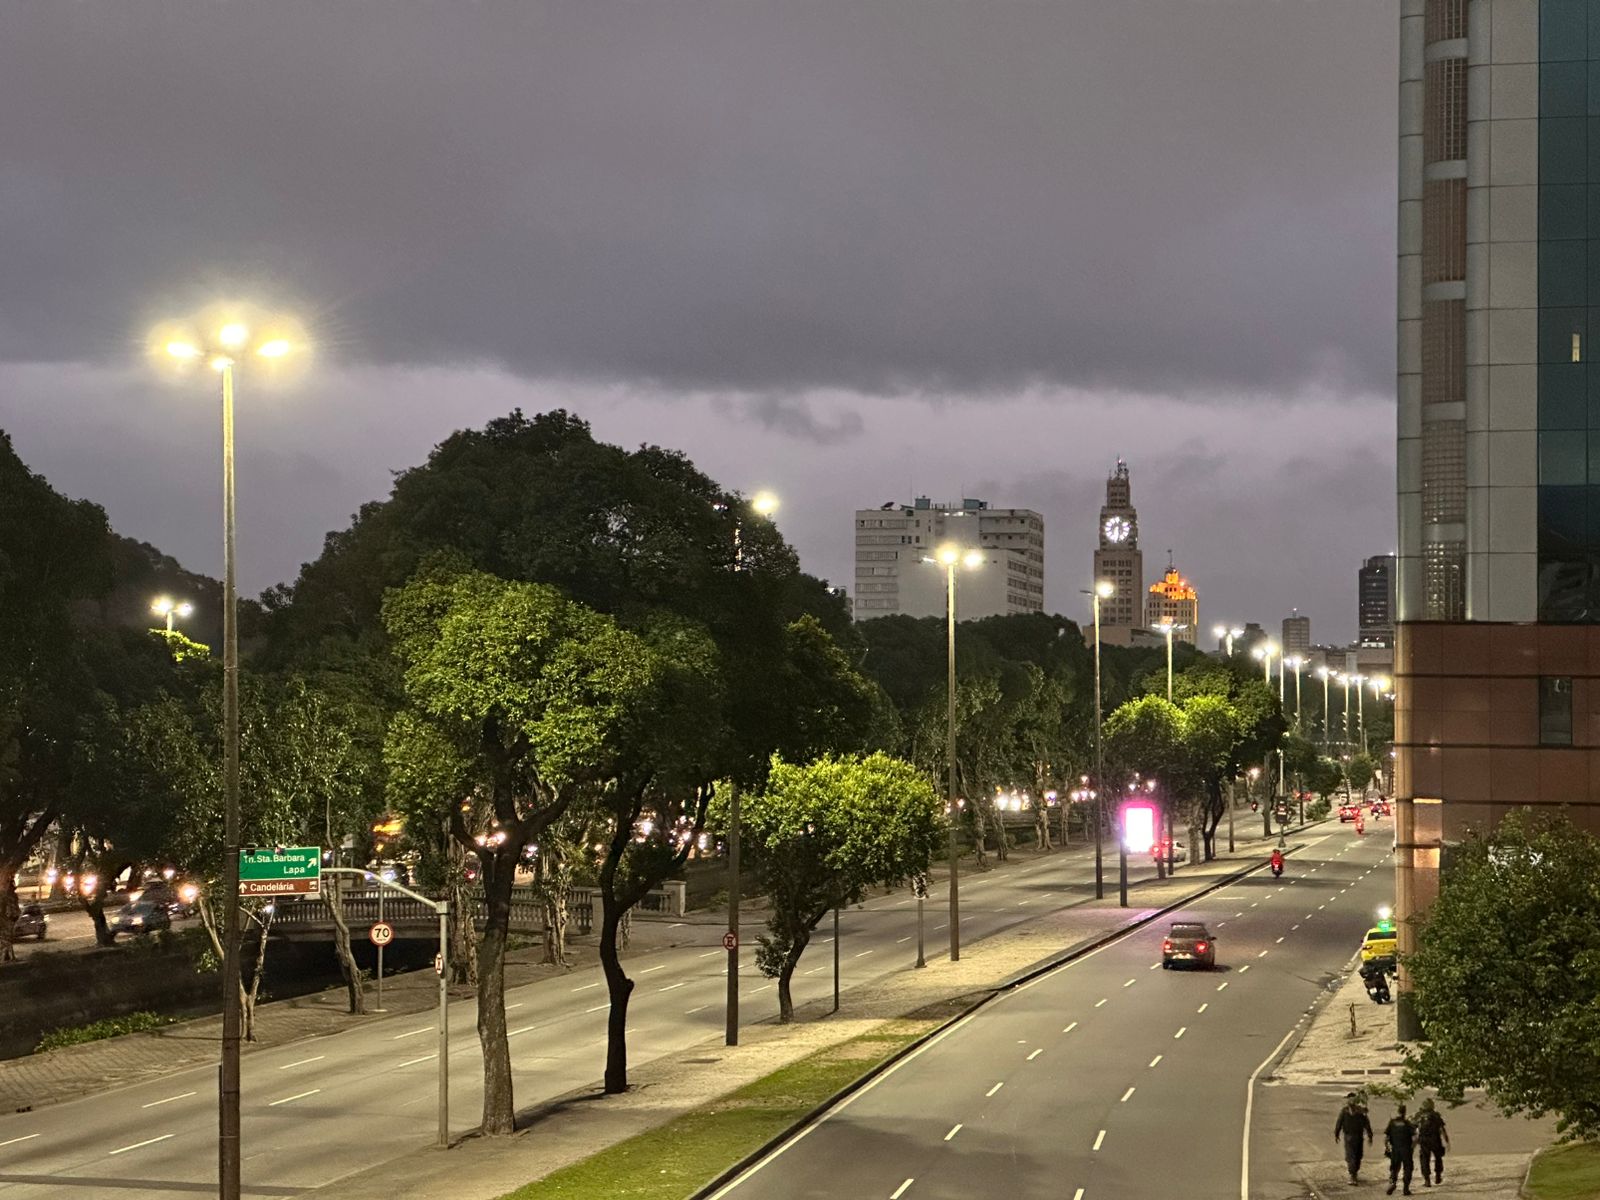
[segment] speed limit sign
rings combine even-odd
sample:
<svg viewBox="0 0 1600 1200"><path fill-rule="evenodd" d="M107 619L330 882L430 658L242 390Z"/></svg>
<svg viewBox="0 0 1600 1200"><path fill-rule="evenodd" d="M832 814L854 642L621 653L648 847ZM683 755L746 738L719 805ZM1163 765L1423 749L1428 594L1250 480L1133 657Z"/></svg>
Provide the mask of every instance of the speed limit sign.
<svg viewBox="0 0 1600 1200"><path fill-rule="evenodd" d="M394 938L394 928L386 922L376 922L369 928L369 939L375 946L382 947L391 943Z"/></svg>

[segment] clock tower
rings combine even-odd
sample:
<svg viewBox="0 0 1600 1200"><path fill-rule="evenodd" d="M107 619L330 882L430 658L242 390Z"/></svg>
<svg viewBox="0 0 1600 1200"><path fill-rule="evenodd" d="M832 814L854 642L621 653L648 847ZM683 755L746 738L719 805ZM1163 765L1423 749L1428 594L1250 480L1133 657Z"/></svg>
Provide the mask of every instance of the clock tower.
<svg viewBox="0 0 1600 1200"><path fill-rule="evenodd" d="M1144 590L1142 575L1142 553L1138 547L1138 526L1137 513L1131 502L1129 469L1120 458L1106 483L1106 500L1099 513L1098 544L1094 554L1094 581L1108 581L1113 587L1112 595L1101 601L1101 638L1107 644L1126 645L1131 642L1133 629L1142 626Z"/></svg>

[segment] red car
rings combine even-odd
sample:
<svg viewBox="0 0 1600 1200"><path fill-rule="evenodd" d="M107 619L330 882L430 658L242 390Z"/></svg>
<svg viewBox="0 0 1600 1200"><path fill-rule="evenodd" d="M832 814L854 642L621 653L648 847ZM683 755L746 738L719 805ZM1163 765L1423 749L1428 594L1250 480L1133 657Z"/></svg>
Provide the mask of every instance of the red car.
<svg viewBox="0 0 1600 1200"><path fill-rule="evenodd" d="M1341 804L1338 812L1340 823L1355 821L1359 814L1359 805L1351 804Z"/></svg>

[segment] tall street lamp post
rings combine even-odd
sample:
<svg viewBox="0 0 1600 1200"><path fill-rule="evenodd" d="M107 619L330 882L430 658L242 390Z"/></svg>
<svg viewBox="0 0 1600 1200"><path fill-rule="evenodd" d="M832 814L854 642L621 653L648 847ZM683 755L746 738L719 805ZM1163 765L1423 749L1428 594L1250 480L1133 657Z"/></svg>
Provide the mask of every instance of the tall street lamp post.
<svg viewBox="0 0 1600 1200"><path fill-rule="evenodd" d="M1164 635L1166 644L1166 669L1167 699L1170 705L1173 701L1173 636L1176 631L1182 631L1187 629L1187 624L1175 624L1167 620L1155 628Z"/></svg>
<svg viewBox="0 0 1600 1200"><path fill-rule="evenodd" d="M960 961L959 912L959 878L957 848L958 809L957 804L955 736L956 686L955 644L956 624L956 570L958 565L973 569L983 564L984 557L980 551L973 549L963 551L956 544L946 543L936 551L935 561L945 569L947 589L947 742L946 746L949 869L949 895L950 961Z"/></svg>
<svg viewBox="0 0 1600 1200"><path fill-rule="evenodd" d="M157 345L171 360L190 364L204 362L219 373L221 379L224 550L223 675L224 747L224 832L222 884L225 893L221 972L223 1025L219 1086L219 1194L223 1200L239 1200L241 1189L240 1096L240 1050L242 1026L239 948L239 883L240 865L238 652L235 536L236 526L234 452L234 368L249 355L278 360L298 348L286 331L260 332L239 315L230 313L171 327L157 334Z"/></svg>
<svg viewBox="0 0 1600 1200"><path fill-rule="evenodd" d="M739 1031L738 959L739 953L740 903L742 891L740 855L741 847L741 830L740 801L737 780L729 780L729 849L728 929L725 941L727 956L725 1014L725 1045L738 1045ZM748 504L752 511L763 518L769 518L780 506L777 497L769 491L758 491ZM734 571L743 571L742 517L736 516L733 530L734 550Z"/></svg>
<svg viewBox="0 0 1600 1200"><path fill-rule="evenodd" d="M1091 592L1085 589L1092 598L1094 633L1094 688L1096 772L1095 776L1094 831L1095 898L1104 899L1103 860L1103 818L1104 772L1102 726L1101 655L1101 623L1100 612L1101 600L1112 597L1116 588L1110 580L1097 580ZM1126 855L1123 839L1118 836L1120 877L1126 881ZM1122 905L1126 906L1125 882L1121 893Z"/></svg>
<svg viewBox="0 0 1600 1200"><path fill-rule="evenodd" d="M1338 674L1338 678L1343 690L1342 727L1342 744L1347 750L1350 744L1349 691L1352 676L1346 672Z"/></svg>
<svg viewBox="0 0 1600 1200"><path fill-rule="evenodd" d="M1330 716L1331 708L1329 688L1332 673L1325 664L1316 669L1315 673L1322 681L1324 693L1324 701L1322 727L1322 746L1324 757L1329 753L1330 739Z"/></svg>
<svg viewBox="0 0 1600 1200"><path fill-rule="evenodd" d="M1213 634L1224 644L1226 657L1230 659L1233 657L1235 639L1243 635L1243 629L1219 624L1213 627Z"/></svg>
<svg viewBox="0 0 1600 1200"><path fill-rule="evenodd" d="M174 632L174 617L186 618L193 613L193 605L186 601L174 601L171 597L162 596L153 601L151 607L152 613L165 619L165 631L169 634Z"/></svg>
<svg viewBox="0 0 1600 1200"><path fill-rule="evenodd" d="M1264 683L1270 691L1272 674L1271 670L1272 662L1279 652L1278 646L1269 640L1258 645L1251 654L1262 662L1264 673ZM1264 826L1264 836L1271 836L1271 818L1273 806L1270 795L1264 797L1262 807ZM1264 767L1267 772L1264 791L1271 792L1270 753ZM1280 673L1280 708L1283 697L1281 671Z"/></svg>

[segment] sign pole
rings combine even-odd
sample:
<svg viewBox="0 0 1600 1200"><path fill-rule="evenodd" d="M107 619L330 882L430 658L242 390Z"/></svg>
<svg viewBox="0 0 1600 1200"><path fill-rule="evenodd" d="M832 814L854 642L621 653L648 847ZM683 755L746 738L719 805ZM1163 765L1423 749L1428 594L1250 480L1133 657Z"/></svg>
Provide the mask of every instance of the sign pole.
<svg viewBox="0 0 1600 1200"><path fill-rule="evenodd" d="M375 1013L382 1013L386 1011L383 1006L384 943L380 941L377 946L376 1002ZM380 875L378 894L378 925L384 925L384 896L385 890L382 885L383 882Z"/></svg>
<svg viewBox="0 0 1600 1200"><path fill-rule="evenodd" d="M437 962L439 982L438 1037L438 1137L440 1148L447 1148L449 1144L448 1091L448 921L449 905L447 900L438 903L439 931L439 953Z"/></svg>

